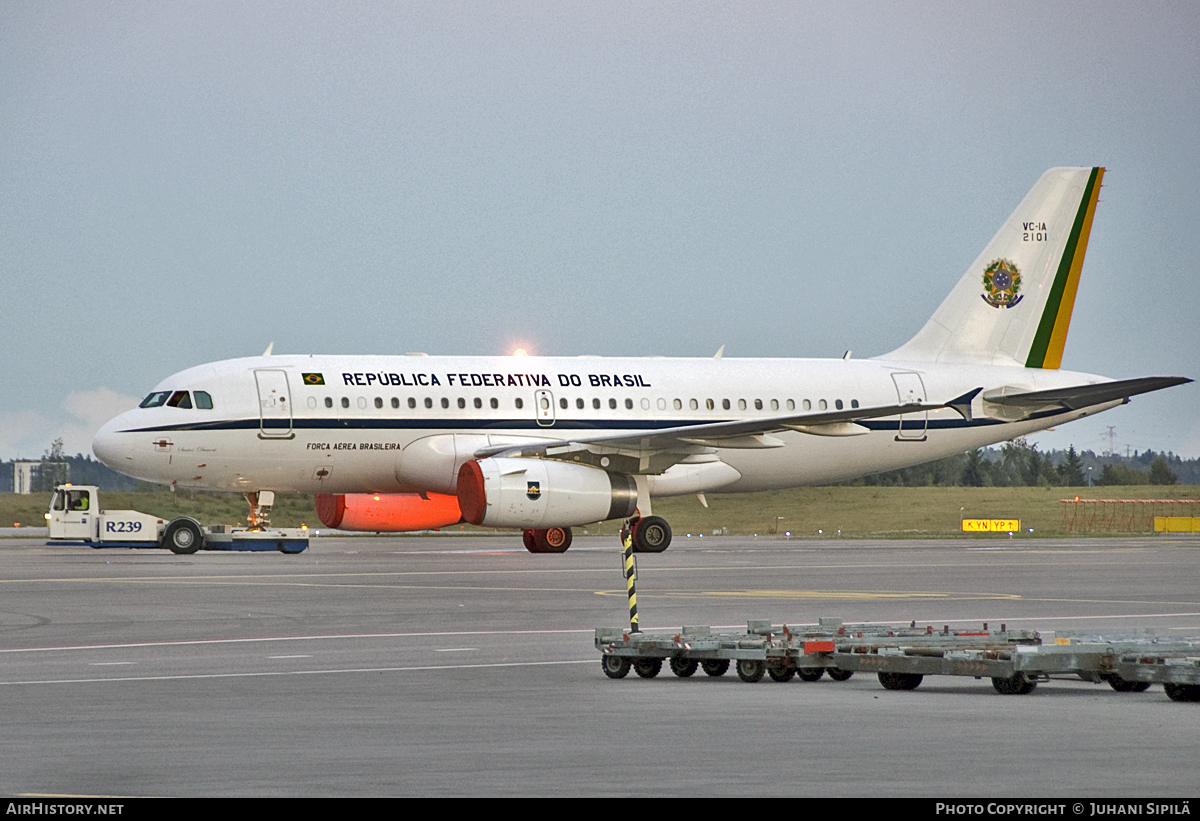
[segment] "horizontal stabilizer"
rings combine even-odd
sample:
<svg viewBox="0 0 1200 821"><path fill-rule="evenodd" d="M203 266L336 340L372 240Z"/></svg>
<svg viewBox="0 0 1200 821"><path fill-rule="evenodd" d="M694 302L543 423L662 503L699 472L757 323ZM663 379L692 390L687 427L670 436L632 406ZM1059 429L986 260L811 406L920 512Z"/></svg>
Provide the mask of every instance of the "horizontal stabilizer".
<svg viewBox="0 0 1200 821"><path fill-rule="evenodd" d="M1051 404L1074 410L1110 402L1194 381L1184 377L1146 377L1141 378L1070 387L995 396L984 393L984 400L999 405L1021 406Z"/></svg>

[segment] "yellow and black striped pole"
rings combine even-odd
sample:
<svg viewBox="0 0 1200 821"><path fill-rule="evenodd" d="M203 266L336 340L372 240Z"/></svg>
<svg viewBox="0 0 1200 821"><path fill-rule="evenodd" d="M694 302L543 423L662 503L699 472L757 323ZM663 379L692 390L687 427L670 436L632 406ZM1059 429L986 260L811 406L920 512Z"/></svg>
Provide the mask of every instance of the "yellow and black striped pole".
<svg viewBox="0 0 1200 821"><path fill-rule="evenodd" d="M627 530L624 535L623 572L627 582L627 592L631 629L631 633L639 633L636 596L636 563L633 550L633 539L631 530Z"/></svg>

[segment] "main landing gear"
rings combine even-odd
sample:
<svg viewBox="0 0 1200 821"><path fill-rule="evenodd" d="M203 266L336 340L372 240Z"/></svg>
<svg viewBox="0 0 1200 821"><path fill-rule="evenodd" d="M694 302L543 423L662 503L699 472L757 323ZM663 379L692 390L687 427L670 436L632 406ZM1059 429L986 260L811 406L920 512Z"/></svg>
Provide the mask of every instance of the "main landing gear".
<svg viewBox="0 0 1200 821"><path fill-rule="evenodd" d="M572 530L568 527L554 527L546 529L523 530L523 542L527 550L532 553L561 553L566 551L572 543Z"/></svg>
<svg viewBox="0 0 1200 821"><path fill-rule="evenodd" d="M632 534L634 552L645 553L661 553L669 547L672 537L672 532L668 523L660 517L654 516L647 516L628 520L621 532L621 539L623 544L628 535Z"/></svg>
<svg viewBox="0 0 1200 821"><path fill-rule="evenodd" d="M632 532L634 552L643 553L661 553L671 544L672 532L668 523L660 517L650 516L635 518L627 521L621 532L621 543ZM527 529L522 532L524 546L530 553L563 553L570 547L573 539L571 527L553 527L545 529Z"/></svg>

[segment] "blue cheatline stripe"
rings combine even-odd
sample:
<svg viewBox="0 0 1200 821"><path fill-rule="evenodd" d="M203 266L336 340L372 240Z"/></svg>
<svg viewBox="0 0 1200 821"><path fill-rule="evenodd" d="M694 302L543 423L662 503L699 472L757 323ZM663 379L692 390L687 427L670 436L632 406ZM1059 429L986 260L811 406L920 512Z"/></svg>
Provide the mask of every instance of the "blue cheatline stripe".
<svg viewBox="0 0 1200 821"><path fill-rule="evenodd" d="M559 420L552 426L540 426L533 420L407 419L367 419L349 420L327 419L303 419L293 421L293 429L324 431L332 433L351 431L396 431L429 430L495 432L531 431L549 434L558 431L616 432L625 430L669 432L671 429L702 424L750 420L690 420L683 422L656 420ZM257 419L240 419L191 424L169 425L129 429L123 433L253 430L260 430L261 422ZM966 429L1008 424L1002 420L986 419L947 419L926 421L927 429ZM854 423L875 431L899 430L900 420L860 420ZM1069 408L1039 412L1022 421L1042 419L1070 413ZM917 419L906 420L908 428L913 429L921 423Z"/></svg>

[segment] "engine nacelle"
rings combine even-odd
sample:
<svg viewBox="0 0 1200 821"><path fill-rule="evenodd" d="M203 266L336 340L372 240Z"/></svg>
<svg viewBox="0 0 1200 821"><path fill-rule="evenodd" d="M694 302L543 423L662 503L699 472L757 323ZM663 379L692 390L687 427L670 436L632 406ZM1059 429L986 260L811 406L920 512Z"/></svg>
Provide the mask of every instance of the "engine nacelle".
<svg viewBox="0 0 1200 821"><path fill-rule="evenodd" d="M453 496L430 493L423 496L415 493L389 494L316 494L315 500L318 516L326 527L352 531L373 531L396 532L433 529L459 523L463 520L457 499Z"/></svg>
<svg viewBox="0 0 1200 821"><path fill-rule="evenodd" d="M466 520L475 525L528 528L567 527L605 520L631 517L637 508L637 489L633 477L586 466L540 459L495 457L465 462L459 470L457 487L459 504Z"/></svg>

